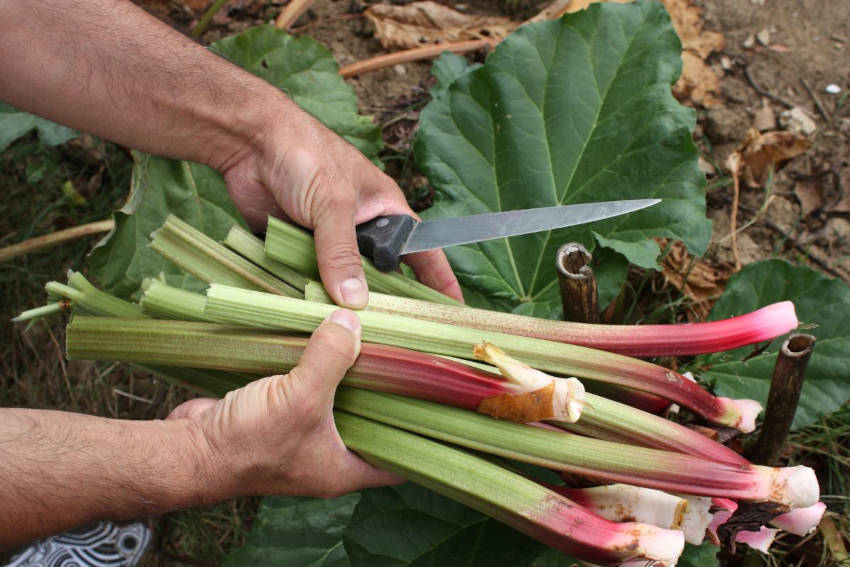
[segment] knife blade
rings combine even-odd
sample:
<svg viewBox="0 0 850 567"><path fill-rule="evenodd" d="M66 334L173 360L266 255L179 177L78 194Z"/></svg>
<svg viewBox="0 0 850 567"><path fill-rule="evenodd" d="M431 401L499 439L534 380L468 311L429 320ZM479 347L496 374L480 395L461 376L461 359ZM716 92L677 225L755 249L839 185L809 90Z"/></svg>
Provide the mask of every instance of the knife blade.
<svg viewBox="0 0 850 567"><path fill-rule="evenodd" d="M508 211L447 218L428 221L419 221L407 215L392 215L377 217L356 227L358 245L362 254L370 257L377 268L382 271L389 271L397 268L403 255L427 250L527 234L578 225L605 219L636 211L658 203L661 199L639 199L601 202Z"/></svg>

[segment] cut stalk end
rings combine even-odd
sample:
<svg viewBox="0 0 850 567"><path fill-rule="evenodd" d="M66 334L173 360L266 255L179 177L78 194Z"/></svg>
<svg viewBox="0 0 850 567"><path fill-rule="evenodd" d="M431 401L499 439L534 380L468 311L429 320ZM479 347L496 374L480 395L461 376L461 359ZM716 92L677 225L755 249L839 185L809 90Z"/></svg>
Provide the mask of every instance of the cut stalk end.
<svg viewBox="0 0 850 567"><path fill-rule="evenodd" d="M576 378L561 379L556 378L532 368L508 355L493 344L483 342L475 345L474 350L475 357L497 367L509 383L513 392L484 400L478 411L496 417L502 417L516 421L527 422L551 419L573 423L579 419L584 404L585 392L583 384Z"/></svg>
<svg viewBox="0 0 850 567"><path fill-rule="evenodd" d="M819 485L814 470L806 466L799 465L791 467L773 468L754 466L754 468L763 470L769 474L770 490L769 500L787 506L788 510L799 508L806 508L817 504L820 496Z"/></svg>
<svg viewBox="0 0 850 567"><path fill-rule="evenodd" d="M720 424L735 428L744 433L750 433L755 429L757 416L762 412L763 406L756 400L723 398L722 397L717 400L726 405L727 411L721 420L717 420Z"/></svg>

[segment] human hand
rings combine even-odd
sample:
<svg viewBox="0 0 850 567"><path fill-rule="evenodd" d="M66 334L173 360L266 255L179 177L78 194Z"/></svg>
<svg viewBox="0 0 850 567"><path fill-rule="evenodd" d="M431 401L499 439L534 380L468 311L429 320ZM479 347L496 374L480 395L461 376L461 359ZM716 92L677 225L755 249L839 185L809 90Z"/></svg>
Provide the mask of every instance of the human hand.
<svg viewBox="0 0 850 567"><path fill-rule="evenodd" d="M353 308L365 307L368 295L355 235L355 226L380 215L405 214L416 216L407 204L399 187L356 149L288 100L286 117L271 123L253 139L250 146L221 166L232 198L251 226L258 230L265 228L267 215L282 216L314 231L319 271L326 289L337 304ZM407 255L403 260L410 265L423 283L456 299L462 299L460 287L441 249Z"/></svg>
<svg viewBox="0 0 850 567"><path fill-rule="evenodd" d="M297 366L286 375L277 375L255 381L220 400L201 398L188 401L174 409L167 419L190 421L189 425L200 431L200 446L215 486L220 486L225 497L250 494L277 494L333 497L362 488L400 483L402 479L366 463L344 446L333 421L332 409L335 387L359 354L361 326L355 313L345 310L337 310L315 330Z"/></svg>

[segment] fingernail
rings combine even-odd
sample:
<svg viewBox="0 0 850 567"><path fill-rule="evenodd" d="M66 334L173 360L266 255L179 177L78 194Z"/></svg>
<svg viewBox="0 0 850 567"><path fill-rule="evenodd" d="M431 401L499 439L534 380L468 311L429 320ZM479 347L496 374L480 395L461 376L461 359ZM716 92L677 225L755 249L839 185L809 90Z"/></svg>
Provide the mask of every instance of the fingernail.
<svg viewBox="0 0 850 567"><path fill-rule="evenodd" d="M331 313L329 320L347 329L355 334L359 334L361 325L359 319L355 313L346 309L340 309Z"/></svg>
<svg viewBox="0 0 850 567"><path fill-rule="evenodd" d="M340 286L340 293L346 306L352 308L361 308L365 307L368 301L368 291L364 283L359 278L349 278L342 282Z"/></svg>

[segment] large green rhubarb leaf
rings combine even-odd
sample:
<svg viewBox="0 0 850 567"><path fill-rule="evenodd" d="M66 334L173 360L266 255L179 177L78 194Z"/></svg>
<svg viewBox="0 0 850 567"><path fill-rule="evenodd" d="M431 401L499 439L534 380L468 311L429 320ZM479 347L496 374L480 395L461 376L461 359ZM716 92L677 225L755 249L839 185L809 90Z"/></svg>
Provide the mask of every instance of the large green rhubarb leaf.
<svg viewBox="0 0 850 567"><path fill-rule="evenodd" d="M214 238L223 239L234 224L246 225L230 199L222 176L213 169L197 164L166 159L136 152L130 196L125 206L114 214L116 227L92 252L89 259L94 275L108 292L125 299L138 288L143 278L164 274L171 285L199 290L204 287L176 266L149 248L150 234L162 225L170 212Z"/></svg>
<svg viewBox="0 0 850 567"><path fill-rule="evenodd" d="M541 544L488 517L447 498L413 484L408 483L400 486L364 491L342 539L353 567L453 566L507 566L518 567L532 564L533 559L542 549Z"/></svg>
<svg viewBox="0 0 850 567"><path fill-rule="evenodd" d="M430 218L606 200L660 197L664 202L644 211L587 226L446 249L453 267L472 298L487 307L519 306L521 312L549 316L557 314L558 294L553 258L558 247L568 241L580 241L592 251L599 243L639 265L653 268L659 247L649 238L663 236L684 240L692 252L701 253L709 240L710 224L705 216L704 177L698 169L696 148L690 140L696 114L673 99L670 88L679 75L681 44L661 3L599 4L559 20L525 25L502 42L480 68L463 73L456 70L442 74L456 79L447 87L443 86L423 111L415 149L417 161L437 190L434 206L424 215ZM601 289L603 301L617 290Z"/></svg>
<svg viewBox="0 0 850 567"><path fill-rule="evenodd" d="M233 224L245 224L230 199L222 176L212 169L199 165L136 154L131 193L126 205L115 214L116 228L95 249L90 258L95 277L101 281L106 290L121 297L127 297L138 288L143 277L163 273L172 285L192 288L201 285L194 278L184 277L175 266L149 249L150 233L160 227L170 212L216 239L223 239ZM309 37L295 38L271 27L259 27L214 43L212 48L223 56L281 88L302 107L374 160L381 147L381 133L368 118L357 114L357 100L352 90L337 74L338 67L328 50Z"/></svg>
<svg viewBox="0 0 850 567"><path fill-rule="evenodd" d="M817 340L808 368L793 427L798 428L811 424L824 415L836 410L850 399L850 298L850 287L838 280L828 278L819 272L806 267L797 267L783 260L771 259L748 265L730 279L725 292L715 305L710 316L713 321L742 314L774 302L789 300L793 301L801 327L798 331L815 335ZM775 340L765 351L754 357L746 359L753 352L753 348L744 348L699 358L698 365L703 368L701 376L714 384L714 390L719 395L737 398L749 398L766 402L777 352L784 338Z"/></svg>
<svg viewBox="0 0 850 567"><path fill-rule="evenodd" d="M245 545L230 553L225 562L225 567L268 565L277 565L289 567L348 567L350 564L342 542L342 533L350 518L361 495L354 493L331 500L285 497L269 497L264 500L248 535Z"/></svg>
<svg viewBox="0 0 850 567"><path fill-rule="evenodd" d="M352 144L371 159L375 159L382 146L381 131L375 126L370 118L358 114L358 101L352 89L338 74L338 66L329 50L315 40L305 36L296 38L271 26L261 26L213 43L212 49L238 65L284 90L296 103Z"/></svg>
<svg viewBox="0 0 850 567"><path fill-rule="evenodd" d="M17 139L33 130L37 130L39 139L44 145L58 145L76 136L77 132L71 129L40 117L17 109L5 103L0 102L0 151L4 150Z"/></svg>

